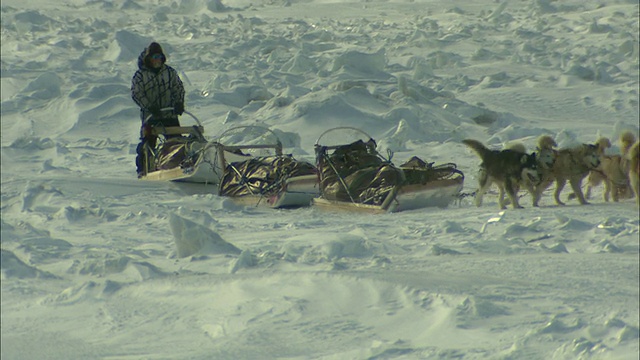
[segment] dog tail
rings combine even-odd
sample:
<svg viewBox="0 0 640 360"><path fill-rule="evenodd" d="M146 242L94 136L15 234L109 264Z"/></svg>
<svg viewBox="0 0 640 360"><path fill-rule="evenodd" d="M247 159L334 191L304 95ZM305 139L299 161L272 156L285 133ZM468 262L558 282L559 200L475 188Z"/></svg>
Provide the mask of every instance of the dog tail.
<svg viewBox="0 0 640 360"><path fill-rule="evenodd" d="M604 154L605 150L611 147L611 141L606 137L599 137L595 143L595 144L598 149L598 152L602 154L603 152Z"/></svg>
<svg viewBox="0 0 640 360"><path fill-rule="evenodd" d="M636 142L636 138L634 134L630 131L626 129L620 136L619 140L621 148L622 154L624 154L628 153L630 149L634 144Z"/></svg>
<svg viewBox="0 0 640 360"><path fill-rule="evenodd" d="M542 150L543 149L551 149L558 146L555 140L549 135L541 135L538 139L538 148Z"/></svg>
<svg viewBox="0 0 640 360"><path fill-rule="evenodd" d="M482 158L484 158L491 151L480 142L476 140L470 139L466 139L461 142L466 145L472 149Z"/></svg>

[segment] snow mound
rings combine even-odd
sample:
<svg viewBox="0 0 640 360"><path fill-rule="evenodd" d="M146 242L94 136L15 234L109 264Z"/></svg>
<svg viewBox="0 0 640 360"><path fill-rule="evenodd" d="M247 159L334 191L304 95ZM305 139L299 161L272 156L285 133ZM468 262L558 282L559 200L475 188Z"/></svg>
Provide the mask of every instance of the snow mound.
<svg viewBox="0 0 640 360"><path fill-rule="evenodd" d="M2 273L2 279L15 278L57 278L52 274L40 270L35 267L28 265L21 260L12 252L8 250L2 249L0 251L0 266Z"/></svg>
<svg viewBox="0 0 640 360"><path fill-rule="evenodd" d="M222 239L219 234L203 226L172 213L169 221L177 251L176 255L179 259L197 254L203 255L210 254L231 254L236 255L241 253L240 249Z"/></svg>

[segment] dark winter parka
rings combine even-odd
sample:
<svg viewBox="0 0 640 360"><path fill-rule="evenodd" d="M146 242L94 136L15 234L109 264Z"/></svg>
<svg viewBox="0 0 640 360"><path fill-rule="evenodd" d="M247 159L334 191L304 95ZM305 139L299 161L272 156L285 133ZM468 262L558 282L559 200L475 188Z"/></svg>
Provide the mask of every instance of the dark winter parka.
<svg viewBox="0 0 640 360"><path fill-rule="evenodd" d="M135 73L132 79L131 91L133 100L141 108L141 118L143 122L150 115L152 110L170 107L183 106L185 93L183 84L176 70L165 64L166 59L159 44L153 43L138 56L138 69ZM152 54L158 54L162 55L162 66L159 68L153 68L150 62ZM172 111L164 111L161 115L165 118L175 118L177 117Z"/></svg>

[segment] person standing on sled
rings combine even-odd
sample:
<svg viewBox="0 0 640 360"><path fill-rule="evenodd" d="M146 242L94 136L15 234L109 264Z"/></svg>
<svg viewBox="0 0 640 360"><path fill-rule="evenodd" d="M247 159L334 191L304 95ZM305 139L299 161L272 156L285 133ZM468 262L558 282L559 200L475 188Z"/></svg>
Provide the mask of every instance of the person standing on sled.
<svg viewBox="0 0 640 360"><path fill-rule="evenodd" d="M156 42L152 42L148 47L144 49L138 58L138 68L132 79L131 91L133 101L139 106L142 123L140 141L136 149L137 153L136 162L138 177L145 173L146 159L143 158L143 149L146 142L152 147L155 147L157 137L151 134L151 127L169 127L180 126L178 118L184 111L184 97L185 93L183 84L176 70L165 64L166 58L160 45Z"/></svg>

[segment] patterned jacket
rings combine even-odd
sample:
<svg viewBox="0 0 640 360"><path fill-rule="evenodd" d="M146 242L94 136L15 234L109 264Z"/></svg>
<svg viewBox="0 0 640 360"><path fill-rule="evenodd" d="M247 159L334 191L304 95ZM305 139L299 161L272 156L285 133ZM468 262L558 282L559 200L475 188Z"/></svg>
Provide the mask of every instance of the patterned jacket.
<svg viewBox="0 0 640 360"><path fill-rule="evenodd" d="M132 98L136 104L140 107L141 113L141 120L143 121L151 114L149 110L154 107L159 108L173 107L179 103L184 104L184 97L185 93L183 84L176 70L169 66L163 63L162 67L158 69L154 69L146 66L147 48L138 56L138 69L133 76L131 88ZM173 118L178 117L171 111L164 111L161 115L165 118Z"/></svg>

